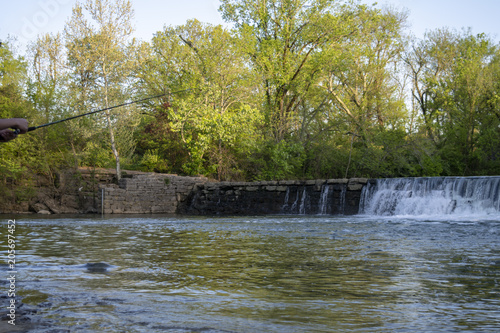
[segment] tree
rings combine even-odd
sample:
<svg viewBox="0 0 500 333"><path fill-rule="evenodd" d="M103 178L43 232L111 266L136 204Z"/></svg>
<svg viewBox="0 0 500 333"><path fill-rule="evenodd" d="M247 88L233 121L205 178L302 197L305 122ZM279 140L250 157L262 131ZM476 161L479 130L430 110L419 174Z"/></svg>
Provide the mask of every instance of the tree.
<svg viewBox="0 0 500 333"><path fill-rule="evenodd" d="M108 108L114 103L123 102L127 95L126 91L130 88L129 81L133 63L129 54L131 47L129 40L133 31L131 22L134 14L130 1L126 0L87 0L84 5L76 4L73 10L71 19L65 27L65 33L70 64L73 70L74 78L81 89L80 105L85 109L89 98L92 106ZM116 141L117 118L107 110L105 116L112 151L115 158L117 179L121 177L119 148ZM91 17L92 21L87 20L86 14Z"/></svg>
<svg viewBox="0 0 500 333"><path fill-rule="evenodd" d="M325 69L323 77L317 84L321 90L317 93L324 95L330 109L325 121L334 123L338 134L332 139L341 150L349 150L349 154L344 156L341 163L345 165L344 177L359 172L364 175L371 173L378 176L384 176L392 173L396 168L401 172L409 164L402 153L410 144L405 133L408 117L407 109L404 100L404 87L401 83L400 59L405 46L404 39L404 27L407 14L388 8L379 9L366 6L358 6L353 14L355 18L353 23L357 28L355 32L340 42L331 44L321 53Z"/></svg>
<svg viewBox="0 0 500 333"><path fill-rule="evenodd" d="M438 111L434 99L435 95L433 92L439 81L450 75L453 63L456 57L456 36L449 30L440 30L428 32L425 39L420 41L413 41L411 47L404 56L404 60L408 67L412 83L412 99L416 104L420 110L424 123L426 133L437 146L441 140L442 133L439 129L440 124Z"/></svg>
<svg viewBox="0 0 500 333"><path fill-rule="evenodd" d="M414 97L420 107L426 130L440 152L442 159L445 163L445 173L452 175L476 174L480 166L481 143L488 142L483 138L484 134L491 139L493 134L499 130L495 127L499 120L491 117L494 110L491 103L492 98L495 94L495 72L494 59L498 49L485 34L472 35L470 31L464 31L460 33L447 30L437 30L427 34L424 40L415 45L411 56L406 59L412 71L414 86Z"/></svg>
<svg viewBox="0 0 500 333"><path fill-rule="evenodd" d="M63 43L60 34L54 35L46 34L38 38L34 43L29 46L29 50L30 68L32 72L30 76L29 88L28 88L34 106L40 111L44 118L38 120L46 123L54 121L58 114L61 110L59 106L63 100L63 85L65 82L65 65L64 61L65 57Z"/></svg>
<svg viewBox="0 0 500 333"><path fill-rule="evenodd" d="M312 89L322 73L322 64L318 59L317 54L352 34L356 28L353 24L352 8L348 6L340 6L336 0L318 0L314 1L302 0L222 0L221 11L225 20L234 24L246 46L245 51L249 56L256 76L262 80L261 88L265 96L263 103L267 123L271 130L271 134L277 143L299 129L298 113L308 92Z"/></svg>
<svg viewBox="0 0 500 333"><path fill-rule="evenodd" d="M38 124L42 124L65 118L70 114L68 100L68 91L67 87L68 79L68 73L66 65L66 57L64 45L60 34L53 35L49 34L45 34L38 37L36 41L29 45L28 50L28 58L30 73L27 86L27 95L33 107L38 112L30 117L30 122ZM47 172L57 166L51 158L56 158L56 155L64 155L67 150L67 141L73 142L71 131L67 131L68 124L45 128L29 135L40 137L40 143L39 150L43 151L47 162L42 164ZM75 166L79 166L76 156L76 152L73 150L73 162Z"/></svg>
<svg viewBox="0 0 500 333"><path fill-rule="evenodd" d="M393 69L398 67L401 54L404 48L401 34L403 25L406 19L404 14L387 10L370 9L361 6L356 16L359 21L359 30L343 43L331 46L324 56L330 60L327 66L327 75L320 85L327 90L330 95L332 106L350 127L346 130L353 132L366 145L370 143L372 134L390 127L397 128L406 117L404 105L400 97L396 79L397 72Z"/></svg>
<svg viewBox="0 0 500 333"><path fill-rule="evenodd" d="M156 94L167 91L183 93L172 95L170 100L165 100L157 106L156 120L168 121L168 126L163 133L157 134L169 135L173 132L177 133L189 155L182 165L183 172L190 174L215 173L218 179L226 179L234 176L231 171L235 165L235 151L237 144L245 144L241 138L251 136L258 121L258 113L252 105L251 98L254 87L239 44L241 41L234 38L221 26L204 25L194 19L183 26L175 27L166 27L164 31L157 33L152 42L152 54L146 57L147 51L143 52L146 59L139 70L140 84L148 87L149 93ZM148 130L162 125L154 124Z"/></svg>
<svg viewBox="0 0 500 333"><path fill-rule="evenodd" d="M26 199L33 194L32 188L32 184L35 172L39 170L39 163L37 147L37 139L29 135L24 135L17 139L0 145L0 179L3 183L3 190L0 199L0 204L5 203L13 204L20 199ZM15 54L13 45L14 41L10 40L7 42L2 42L0 49L0 118L11 118L20 117L29 119L33 115L31 107L29 103L25 98L23 89L26 82L27 73L26 68L27 63L24 58ZM6 184L13 185L9 188Z"/></svg>

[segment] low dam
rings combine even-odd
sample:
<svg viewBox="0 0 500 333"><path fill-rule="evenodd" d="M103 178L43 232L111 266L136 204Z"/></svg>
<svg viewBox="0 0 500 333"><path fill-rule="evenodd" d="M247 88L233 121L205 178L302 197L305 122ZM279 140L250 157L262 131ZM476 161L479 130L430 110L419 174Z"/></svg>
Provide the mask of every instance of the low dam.
<svg viewBox="0 0 500 333"><path fill-rule="evenodd" d="M181 208L179 213L194 215L254 215L277 214L324 215L352 215L358 213L362 189L368 180L361 178L351 179L311 180L303 181L274 181L252 182L231 182L207 183L196 186L189 197Z"/></svg>
<svg viewBox="0 0 500 333"><path fill-rule="evenodd" d="M377 179L356 178L350 179L338 179L247 182L211 182L204 178L151 174L147 174L121 180L119 185L102 185L104 196L104 213L174 213L188 215L351 215L358 214L388 216L460 215L488 215L500 213L500 177L432 177Z"/></svg>
<svg viewBox="0 0 500 333"><path fill-rule="evenodd" d="M122 179L118 185L108 184L101 186L104 197L104 213L175 213L187 215L351 215L359 214L389 216L456 215L500 214L500 177L429 177L382 179L368 179L364 178L293 181L231 182L209 182L207 178L154 174L144 174Z"/></svg>
<svg viewBox="0 0 500 333"><path fill-rule="evenodd" d="M117 183L110 171L92 173L81 169L78 177L70 173L58 176L56 185L41 185L35 198L10 210L7 205L0 207L0 212L35 212L45 214L67 214L90 213L119 214L149 214L220 215L351 215L356 214L386 216L465 215L500 215L500 176L468 177L433 177L374 179L361 178L246 182L214 182L202 177L188 177L166 174L131 172Z"/></svg>
<svg viewBox="0 0 500 333"><path fill-rule="evenodd" d="M100 199L102 203L98 209L107 214L173 213L192 215L256 215L279 214L341 214L352 215L358 213L361 191L368 179L344 179L293 181L233 182L209 182L206 178L198 177L181 177L173 175L151 174L144 174L122 179L117 184L105 184L100 186Z"/></svg>

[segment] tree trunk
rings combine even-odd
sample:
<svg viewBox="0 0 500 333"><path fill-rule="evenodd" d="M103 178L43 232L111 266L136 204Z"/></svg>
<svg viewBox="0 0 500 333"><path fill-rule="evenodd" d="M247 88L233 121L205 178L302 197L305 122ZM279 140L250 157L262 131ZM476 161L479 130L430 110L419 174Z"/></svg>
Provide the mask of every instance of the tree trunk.
<svg viewBox="0 0 500 333"><path fill-rule="evenodd" d="M113 128L111 121L110 115L108 111L106 111L106 118L109 130L110 136L111 148L116 160L116 174L117 180L121 180L120 160L119 153L116 147L115 138ZM109 108L109 104L108 97L107 88L106 86L105 93L105 98L106 108Z"/></svg>

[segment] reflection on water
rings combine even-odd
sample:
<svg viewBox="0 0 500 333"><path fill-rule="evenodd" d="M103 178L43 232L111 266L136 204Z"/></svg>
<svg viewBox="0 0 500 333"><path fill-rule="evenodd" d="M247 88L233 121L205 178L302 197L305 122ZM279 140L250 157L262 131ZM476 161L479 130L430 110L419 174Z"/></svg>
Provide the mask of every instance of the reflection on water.
<svg viewBox="0 0 500 333"><path fill-rule="evenodd" d="M26 303L38 307L45 320L50 321L50 328L42 325L32 332L45 332L64 328L79 332L287 332L498 331L500 326L500 223L496 221L425 221L402 219L375 219L359 217L331 217L198 218L170 217L80 218L43 219L28 217L18 217L18 280ZM6 231L4 218L1 230Z"/></svg>

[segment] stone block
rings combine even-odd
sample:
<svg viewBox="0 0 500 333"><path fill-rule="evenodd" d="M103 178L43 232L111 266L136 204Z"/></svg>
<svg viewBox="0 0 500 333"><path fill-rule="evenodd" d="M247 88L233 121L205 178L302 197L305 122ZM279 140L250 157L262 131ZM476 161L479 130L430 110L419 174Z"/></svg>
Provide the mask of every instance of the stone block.
<svg viewBox="0 0 500 333"><path fill-rule="evenodd" d="M345 179L346 178L342 179L329 179L327 180L327 184L347 184L349 181L349 179Z"/></svg>
<svg viewBox="0 0 500 333"><path fill-rule="evenodd" d="M363 184L349 184L347 188L348 188L349 191L359 191L363 188Z"/></svg>
<svg viewBox="0 0 500 333"><path fill-rule="evenodd" d="M278 183L281 185L288 185L286 186L297 185L298 183L298 182L294 180L287 180L283 181L279 181Z"/></svg>
<svg viewBox="0 0 500 333"><path fill-rule="evenodd" d="M248 186L244 189L249 192L254 192L258 190L260 188L257 186Z"/></svg>
<svg viewBox="0 0 500 333"><path fill-rule="evenodd" d="M367 184L368 180L367 178L352 178L348 181L351 183L366 184Z"/></svg>

